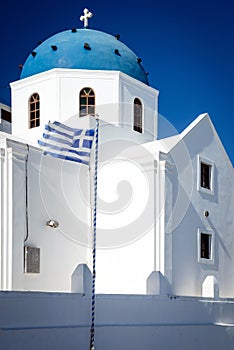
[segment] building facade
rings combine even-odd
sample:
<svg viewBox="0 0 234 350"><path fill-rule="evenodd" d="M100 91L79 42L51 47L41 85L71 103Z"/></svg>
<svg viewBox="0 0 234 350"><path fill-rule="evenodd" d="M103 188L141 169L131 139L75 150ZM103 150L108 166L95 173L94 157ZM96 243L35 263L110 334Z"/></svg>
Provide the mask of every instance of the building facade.
<svg viewBox="0 0 234 350"><path fill-rule="evenodd" d="M38 143L48 120L56 120L74 128L87 129L95 127L95 116L100 119L100 132L98 173L97 232L97 292L121 294L169 293L175 295L231 298L234 294L234 280L232 269L234 256L233 217L234 197L233 168L208 115L202 114L180 134L164 139L157 139L158 119L158 99L159 91L149 86L147 76L139 58L117 38L105 33L85 28L62 32L51 37L41 44L30 54L23 67L20 80L11 83L12 99L12 136L1 131L0 137L1 159L0 173L1 181L1 240L0 289L5 290L22 290L64 292L76 291L74 282L77 266L84 264L92 268L92 230L94 158L91 154L90 166L61 160L44 154Z"/></svg>

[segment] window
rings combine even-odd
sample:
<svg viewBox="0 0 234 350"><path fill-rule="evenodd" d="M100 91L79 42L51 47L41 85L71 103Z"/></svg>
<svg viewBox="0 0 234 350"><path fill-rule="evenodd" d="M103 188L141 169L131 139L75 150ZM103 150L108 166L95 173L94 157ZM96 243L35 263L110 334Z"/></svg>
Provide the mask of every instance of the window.
<svg viewBox="0 0 234 350"><path fill-rule="evenodd" d="M94 91L90 88L86 88L88 87L84 88L80 91L80 117L82 117L88 115L94 115L95 113L95 96Z"/></svg>
<svg viewBox="0 0 234 350"><path fill-rule="evenodd" d="M10 123L11 123L11 112L6 110L2 108L1 109L1 119L6 121Z"/></svg>
<svg viewBox="0 0 234 350"><path fill-rule="evenodd" d="M137 98L135 98L134 101L134 124L133 129L138 132L141 133L142 133L142 105L141 101Z"/></svg>
<svg viewBox="0 0 234 350"><path fill-rule="evenodd" d="M214 236L213 232L205 229L199 229L198 232L198 261L200 262L207 263L211 263L213 262L213 258L214 252L213 254L214 240Z"/></svg>
<svg viewBox="0 0 234 350"><path fill-rule="evenodd" d="M213 194L213 188L214 168L214 163L200 156L198 156L198 170L197 168L198 173L197 186L199 191L207 193Z"/></svg>
<svg viewBox="0 0 234 350"><path fill-rule="evenodd" d="M38 93L33 93L35 94L32 94L29 100L29 128L34 128L40 126L40 98Z"/></svg>
<svg viewBox="0 0 234 350"><path fill-rule="evenodd" d="M200 179L201 183L200 186L202 187L210 190L211 188L211 166L212 165L201 162L201 174Z"/></svg>
<svg viewBox="0 0 234 350"><path fill-rule="evenodd" d="M209 234L203 233L201 233L200 242L200 258L205 259L211 259L211 237L213 237Z"/></svg>

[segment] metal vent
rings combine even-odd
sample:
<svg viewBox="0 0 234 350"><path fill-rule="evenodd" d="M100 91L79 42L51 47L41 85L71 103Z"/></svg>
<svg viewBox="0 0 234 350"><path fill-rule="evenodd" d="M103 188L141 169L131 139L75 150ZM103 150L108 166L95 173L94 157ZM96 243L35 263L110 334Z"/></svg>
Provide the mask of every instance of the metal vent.
<svg viewBox="0 0 234 350"><path fill-rule="evenodd" d="M27 273L40 273L40 248L30 247L25 246L24 249L24 272Z"/></svg>

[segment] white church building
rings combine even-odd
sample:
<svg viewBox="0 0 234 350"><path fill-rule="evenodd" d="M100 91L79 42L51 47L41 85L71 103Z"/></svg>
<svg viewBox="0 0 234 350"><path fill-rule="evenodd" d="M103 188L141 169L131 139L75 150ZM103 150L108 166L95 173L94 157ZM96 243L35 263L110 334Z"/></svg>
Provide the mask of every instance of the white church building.
<svg viewBox="0 0 234 350"><path fill-rule="evenodd" d="M167 345L168 335L153 330L153 325L163 323L159 316L165 314L164 328L166 324L181 348L206 349L212 337L215 345L228 349L233 347L234 249L234 194L233 167L208 114L200 114L181 134L158 140L158 90L150 86L140 58L115 36L89 28L85 22L85 28L68 30L54 35L43 42L31 52L23 66L20 79L10 84L12 95L11 118L11 133L0 132L1 163L0 168L0 199L1 203L0 220L0 290L0 304L13 314L11 307L19 299L25 309L36 306L33 301L45 298L55 303L55 296L90 295L91 279L89 268L92 272L94 147L91 151L90 166L53 157L45 153L38 143L48 122L55 120L75 129L95 129L95 115L100 120L99 137L97 218L96 289L99 313L102 314L101 305L105 305L102 317L98 315L101 326L97 331L97 342L102 350L114 345L101 332L106 323L111 329L110 334L118 349L140 349L153 345L148 338L157 339L160 349L173 349ZM136 324L127 334L137 340L133 348L115 339L113 320L107 311L110 307L115 321L120 308L127 319L117 325ZM23 328L43 322L43 314L37 321L30 315L28 326L24 318L15 326L15 320L0 320L0 328L10 329L24 324ZM55 328L63 321L72 324L66 314L59 322L56 318L51 321ZM19 349L12 346L9 338L5 337L6 349ZM145 323L142 337L138 338L139 325ZM200 338L196 337L198 325L207 324L200 332ZM187 322L187 333L181 330L181 325ZM78 331L82 345L86 342ZM120 329L117 338L123 337ZM82 299L85 306L89 299ZM135 314L138 307L142 314ZM193 321L188 321L187 317L194 317ZM217 330L219 323L224 326ZM142 306L145 300L148 306Z"/></svg>

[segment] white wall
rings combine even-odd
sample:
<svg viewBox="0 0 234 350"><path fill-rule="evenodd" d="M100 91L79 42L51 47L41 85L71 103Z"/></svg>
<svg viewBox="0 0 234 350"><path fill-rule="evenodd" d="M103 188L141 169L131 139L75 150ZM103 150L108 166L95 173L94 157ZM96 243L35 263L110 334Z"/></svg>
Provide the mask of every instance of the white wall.
<svg viewBox="0 0 234 350"><path fill-rule="evenodd" d="M81 118L79 118L79 94L81 89L85 87L90 87L94 89L96 101L96 111L99 115L100 119L106 122L128 128L133 126L133 102L135 97L139 97L142 100L144 108L144 135L138 135L139 142L145 142L157 138L157 101L158 91L122 73L114 71L95 71L67 69L54 69L11 83L12 97L12 134L27 140L35 144L42 133L45 124L50 120L58 120L74 127L88 128L89 124ZM41 118L40 127L28 129L28 101L30 96L36 92L40 95Z"/></svg>
<svg viewBox="0 0 234 350"><path fill-rule="evenodd" d="M43 156L39 150L30 148L28 156L26 145L8 141L8 149L12 151L12 165L10 171L5 174L8 178L8 185L4 179L4 184L8 186L8 193L12 187L12 201L9 205L8 213L9 219L8 225L3 220L2 235L7 231L7 244L3 242L1 258L3 264L7 265L7 275L11 280L2 285L2 289L52 291L71 291L71 276L77 265L82 262L89 263L88 249L90 237L90 210L86 202L89 197L88 167L82 167L78 164L60 162L55 158ZM40 274L35 274L24 273L24 246L40 248ZM26 227L26 166L28 166L28 238ZM59 227L55 229L46 227L46 223L50 218L59 221ZM26 165L27 155L29 160Z"/></svg>
<svg viewBox="0 0 234 350"><path fill-rule="evenodd" d="M128 296L98 295L96 299L95 336L95 348L106 350L111 349L116 350L121 349L125 350L132 349L141 350L145 348L173 349L177 348L194 350L211 348L217 350L221 348L228 350L233 349L233 321L234 304L232 299L227 302L216 302L193 299L161 299L155 296ZM71 350L89 349L91 306L90 296L81 294L8 292L0 294L0 324L1 330L0 345L1 349L13 350L48 349L56 349L61 350L67 347Z"/></svg>
<svg viewBox="0 0 234 350"><path fill-rule="evenodd" d="M109 71L94 71L59 69L49 71L12 83L13 123L13 135L21 137L33 144L41 137L44 124L49 120L60 120L70 126L84 128L94 127L94 118L79 118L79 91L85 87L91 87L95 90L96 110L101 120L100 131L99 164L100 169L99 182L100 199L98 205L98 250L97 262L99 278L97 284L99 292L145 293L145 282L155 265L154 248L155 244L154 213L154 194L149 196L150 189L153 185L154 163L150 158L151 166L144 165L145 159L137 160L139 149L132 155L128 155L129 149L137 145L157 138L157 103L158 91L119 72ZM43 162L38 152L34 151L29 158L30 183L29 194L29 229L30 233L27 244L41 247L42 269L40 276L22 276L23 250L18 248L23 245L23 232L25 232L25 203L18 201L24 191L25 162L13 167L14 179L20 182L20 186L16 185L14 207L21 215L15 217L14 237L20 237L14 243L15 264L13 270L14 289L51 290L69 290L70 275L75 262L91 262L91 255L84 257L84 251L73 254L74 247L69 240L75 239L77 231L84 230L81 224L77 221L76 214L80 215L79 220L90 220L90 210L84 205L80 206L80 197L87 200L88 192L82 193L84 187L88 186L87 173L82 168L76 178L75 167L47 157ZM28 130L28 100L33 92L39 93L41 108L41 127ZM143 103L143 134L133 131L133 101L137 96ZM46 216L59 221L59 230L45 229ZM69 185L75 181L81 190L73 193ZM56 268L60 270L60 278L52 280L48 277L53 275ZM66 208L66 197L68 192L70 203ZM22 226L21 233L17 233L16 226ZM59 164L63 164L61 181ZM64 259L60 258L62 245L64 252ZM64 189L63 196L59 196L60 189ZM114 192L117 188L118 195L117 201ZM135 172L129 178L128 171ZM139 184L143 186L139 193ZM88 242L82 242L86 248ZM110 174L107 179L105 173Z"/></svg>
<svg viewBox="0 0 234 350"><path fill-rule="evenodd" d="M168 261L168 274L172 274L173 290L176 295L201 295L202 291L202 284L207 276L212 276L216 277L219 288L220 297L232 297L234 294L234 280L231 266L233 266L234 260L233 220L234 198L233 168L211 123L208 116L201 119L183 138L181 142L170 152L170 158L174 163L173 173L167 172L168 182L172 182L174 189L167 202L170 207L171 198L173 202L171 225L172 224L173 229L172 233L170 225L167 226L165 234L167 237L171 236L173 247L171 265ZM212 194L202 192L197 190L197 179L199 175L197 170L198 154L214 163L214 193ZM213 232L214 246L214 257L213 261L199 261L198 229L205 232ZM209 211L209 217L204 217L204 211Z"/></svg>
<svg viewBox="0 0 234 350"><path fill-rule="evenodd" d="M90 246L92 242L90 231L91 220L90 199L90 180L88 167L75 163L67 162L48 156L42 156L42 152L38 149L29 147L25 144L7 140L7 148L12 150L13 158L10 181L7 186L12 186L13 202L8 205L13 212L10 218L10 225L12 219L12 252L6 252L12 259L9 264L12 277L12 284L8 284L6 289L20 290L71 291L71 275L78 263L86 263L91 267L91 259ZM107 141L110 134L122 129L108 125L100 129L102 143L99 147L98 202L97 231L97 291L104 293L133 293L144 294L146 290L146 279L154 268L155 262L154 190L154 158L145 148L133 143L129 144L128 133L126 139ZM40 248L41 258L41 269L40 274L24 274L24 245ZM26 167L28 167L28 236L25 243L26 234ZM46 222L50 219L56 220L60 223L58 229L46 228ZM93 174L93 166L90 173Z"/></svg>
<svg viewBox="0 0 234 350"><path fill-rule="evenodd" d="M155 242L154 209L155 202L154 181L154 158L150 152L140 145L136 145L128 140L121 139L121 143L112 141L101 144L99 162L98 185L98 190L97 243L98 247L97 258L97 291L101 293L126 293L143 294L147 291L145 281L154 268L155 252Z"/></svg>
<svg viewBox="0 0 234 350"><path fill-rule="evenodd" d="M76 127L94 127L94 118L78 118L78 109L79 91L87 85L95 89L97 110L101 120L100 130L98 190L98 254L97 258L98 272L97 287L99 292L145 293L145 280L152 270L159 270L173 285L173 293L183 295L201 295L203 282L207 276L214 276L217 280L221 296L226 297L234 296L234 279L228 266L232 265L234 257L234 242L232 234L234 198L233 169L213 128L208 117L200 118L199 122L195 121L181 136L183 140L176 145L170 152L164 147L164 153L159 157L159 140L152 143L152 152L139 145L157 138L157 103L158 91L147 86L119 72L108 72L55 69L11 84L12 92L13 134L34 142L41 136L44 125L49 119L56 119ZM13 168L14 217L13 222L13 287L17 289L26 288L38 290L70 290L71 273L78 263L84 262L91 263L91 255L87 247L91 240L90 234L89 181L87 168L51 158L41 158L41 153L34 149L29 155L29 202L30 212L28 244L41 247L42 269L40 276L25 276L22 272L23 253L21 248L25 234L24 196L25 168L25 155L14 159ZM211 160L214 164L214 195L208 195L197 190L197 160L198 155ZM211 230L214 235L215 247L214 261L209 263L198 262L198 229ZM28 130L28 98L34 91L41 95L41 128ZM143 104L143 134L132 131L134 97L139 97ZM57 230L45 228L46 219L56 219L61 224ZM51 280L58 268L62 277ZM204 210L209 210L209 218L204 217ZM6 272L10 263L10 259L6 266ZM77 245L77 231L79 244Z"/></svg>
<svg viewBox="0 0 234 350"><path fill-rule="evenodd" d="M142 103L143 111L143 132L144 142L151 141L157 139L158 131L158 99L159 91L148 86L127 76L128 75L120 74L120 119L123 126L128 126L132 127L134 124L134 111L133 106L135 98L139 98ZM136 134L139 135L136 131L132 131Z"/></svg>
<svg viewBox="0 0 234 350"><path fill-rule="evenodd" d="M36 142L40 136L44 127L45 123L49 120L53 120L58 113L57 81L55 72L47 76L41 75L38 77L31 77L21 81L21 80L11 84L12 102L12 135L18 136L28 140ZM29 129L29 116L28 105L30 96L34 93L38 93L40 96L41 122L41 127Z"/></svg>
<svg viewBox="0 0 234 350"><path fill-rule="evenodd" d="M173 293L179 295L201 295L203 282L207 276L214 276L217 280L221 297L232 297L234 292L234 281L231 268L234 256L233 223L233 169L207 116L199 121L169 153L158 156L159 141L151 142L151 148L144 145L137 145L128 130L102 123L100 130L98 188L97 247L97 291L105 293L145 293L145 281L153 270L160 270L172 285ZM3 224L2 259L2 288L11 289L19 289L69 291L71 287L71 275L78 263L86 262L91 268L91 255L88 247L91 242L90 228L91 218L89 204L90 200L88 167L59 160L49 157L41 157L41 152L34 148L30 148L28 164L29 188L29 236L26 244L41 248L41 273L37 276L23 274L23 248L26 231L25 210L25 161L27 154L27 145L8 140L8 149L9 163L6 168L2 162L2 204L8 198L8 212L3 208L1 215ZM197 164L198 154L214 162L214 194L210 195L197 190ZM212 230L214 238L214 261L207 263L198 261L198 229ZM45 226L48 219L56 219L60 225L58 229L50 229ZM13 208L11 204L11 185L13 193ZM208 218L203 215L206 209L210 214ZM11 253L11 236L12 240L13 253ZM199 139L205 142L195 142ZM3 192L6 184L7 191Z"/></svg>

